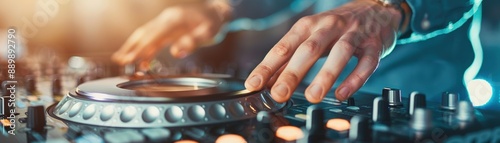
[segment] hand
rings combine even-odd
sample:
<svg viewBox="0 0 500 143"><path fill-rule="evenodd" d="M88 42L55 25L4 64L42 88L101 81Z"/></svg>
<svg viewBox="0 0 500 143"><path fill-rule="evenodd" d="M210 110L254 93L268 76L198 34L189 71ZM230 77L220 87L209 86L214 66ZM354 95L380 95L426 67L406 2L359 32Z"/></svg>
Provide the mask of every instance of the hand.
<svg viewBox="0 0 500 143"><path fill-rule="evenodd" d="M309 102L316 103L321 101L332 86L347 63L352 56L356 56L359 59L357 65L350 75L341 84L335 92L336 98L340 100L344 100L348 98L364 84L377 67L380 59L394 47L396 36L396 32L399 27L402 17L399 11L395 8L385 7L371 0L356 0L339 8L314 15L304 17L299 20L270 51L259 65L258 64L244 84L247 89L252 91L262 89L266 84L271 87L271 92L272 98L278 102L284 102L288 100L300 82L311 67L322 55L328 52L328 56L323 66L312 82L305 91L306 98Z"/></svg>
<svg viewBox="0 0 500 143"><path fill-rule="evenodd" d="M177 58L182 58L193 52L198 47L204 44L211 42L224 23L228 18L231 11L229 5L220 1L211 1L206 3L187 4L179 5L167 8L158 16L144 25L135 30L133 33L119 50L113 54L112 59L116 62L122 65L134 63L139 63L139 70L147 70L150 62L158 51L163 47L170 44L170 51L173 56Z"/></svg>

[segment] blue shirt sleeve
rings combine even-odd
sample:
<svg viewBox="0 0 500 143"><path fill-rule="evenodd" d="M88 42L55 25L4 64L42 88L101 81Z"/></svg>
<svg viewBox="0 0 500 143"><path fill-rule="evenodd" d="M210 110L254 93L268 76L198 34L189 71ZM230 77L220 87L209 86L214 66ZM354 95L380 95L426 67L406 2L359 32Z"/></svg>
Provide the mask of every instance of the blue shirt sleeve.
<svg viewBox="0 0 500 143"><path fill-rule="evenodd" d="M396 44L404 44L426 40L433 37L449 33L460 27L470 18L471 18L478 9L482 1L483 0L406 0L412 10L413 16L412 14L410 25L410 33L406 34L399 38Z"/></svg>

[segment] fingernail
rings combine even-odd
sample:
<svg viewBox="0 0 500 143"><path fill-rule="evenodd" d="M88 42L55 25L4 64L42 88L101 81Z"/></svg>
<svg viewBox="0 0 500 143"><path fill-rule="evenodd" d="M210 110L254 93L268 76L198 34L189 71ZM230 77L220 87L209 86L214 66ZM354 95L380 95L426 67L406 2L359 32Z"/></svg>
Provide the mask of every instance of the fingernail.
<svg viewBox="0 0 500 143"><path fill-rule="evenodd" d="M288 87L286 85L282 84L279 84L273 88L272 91L275 91L273 92L276 96L285 97L288 95Z"/></svg>
<svg viewBox="0 0 500 143"><path fill-rule="evenodd" d="M261 80L260 76L256 76L258 75L254 76L247 80L248 85L252 87L253 88L258 88L261 83L262 80Z"/></svg>
<svg viewBox="0 0 500 143"><path fill-rule="evenodd" d="M322 93L323 91L321 87L316 85L312 85L309 89L308 92L310 96L318 100L321 100L322 96Z"/></svg>
<svg viewBox="0 0 500 143"><path fill-rule="evenodd" d="M342 100L343 100L347 99L350 92L350 89L347 87L341 87L338 93L341 98L342 96Z"/></svg>

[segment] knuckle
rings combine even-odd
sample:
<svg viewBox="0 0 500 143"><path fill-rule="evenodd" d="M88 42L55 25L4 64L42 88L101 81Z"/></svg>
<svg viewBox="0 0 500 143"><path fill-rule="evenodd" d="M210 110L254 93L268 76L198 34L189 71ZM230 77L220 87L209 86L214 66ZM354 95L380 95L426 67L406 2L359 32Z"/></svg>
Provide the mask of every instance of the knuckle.
<svg viewBox="0 0 500 143"><path fill-rule="evenodd" d="M341 49L339 50L345 51L349 53L352 53L350 52L354 51L355 48L352 43L351 43L347 41L339 40L336 44L338 49L339 48Z"/></svg>
<svg viewBox="0 0 500 143"><path fill-rule="evenodd" d="M328 15L323 18L326 22L327 23L329 23L331 25L341 26L342 27L346 25L346 20L343 16L336 14L331 14L329 15Z"/></svg>
<svg viewBox="0 0 500 143"><path fill-rule="evenodd" d="M320 76L321 76L321 78L328 81L332 81L336 79L337 75L337 73L336 75L333 71L329 70L326 70L322 72Z"/></svg>
<svg viewBox="0 0 500 143"><path fill-rule="evenodd" d="M328 29L322 28L323 29L319 29L315 31L315 35L316 34L321 37L328 37L329 34L333 32L332 31Z"/></svg>
<svg viewBox="0 0 500 143"><path fill-rule="evenodd" d="M365 83L366 79L367 78L363 78L365 77L359 73L354 73L353 72L352 77L350 80L351 83L356 86L359 86Z"/></svg>
<svg viewBox="0 0 500 143"><path fill-rule="evenodd" d="M378 57L374 56L368 56L364 57L366 62L370 65L375 66L377 67L379 63L380 59Z"/></svg>
<svg viewBox="0 0 500 143"><path fill-rule="evenodd" d="M303 26L308 27L306 26L311 26L314 22L314 18L311 16L307 16L300 18L297 23L297 25L301 27Z"/></svg>
<svg viewBox="0 0 500 143"><path fill-rule="evenodd" d="M319 52L320 50L320 45L319 41L313 40L307 40L309 41L305 41L303 44L303 49L307 52L313 54L315 54Z"/></svg>
<svg viewBox="0 0 500 143"><path fill-rule="evenodd" d="M264 64L261 64L257 66L256 69L262 73L266 75L271 75L273 73L273 69L269 66Z"/></svg>
<svg viewBox="0 0 500 143"><path fill-rule="evenodd" d="M284 71L281 75L280 74L281 78L286 79L286 82L289 84L293 84L298 82L299 81L299 77L296 73L289 71Z"/></svg>
<svg viewBox="0 0 500 143"><path fill-rule="evenodd" d="M283 57L287 56L288 55L290 50L288 46L289 45L288 42L284 41L285 42L280 42L276 44L274 48L272 50L273 54L276 55Z"/></svg>

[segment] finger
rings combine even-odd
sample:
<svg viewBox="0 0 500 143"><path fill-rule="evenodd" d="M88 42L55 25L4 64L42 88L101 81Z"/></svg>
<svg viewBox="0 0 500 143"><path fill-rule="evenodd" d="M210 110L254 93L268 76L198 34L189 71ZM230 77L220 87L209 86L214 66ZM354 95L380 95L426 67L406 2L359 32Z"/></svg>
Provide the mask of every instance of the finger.
<svg viewBox="0 0 500 143"><path fill-rule="evenodd" d="M363 55L359 57L358 63L355 68L350 74L342 83L338 88L335 93L336 93L336 98L342 101L345 100L351 96L356 91L360 89L362 85L366 82L371 75L375 71L378 66L379 62L379 58L380 56L377 51L371 49L378 49L376 48L370 47L368 48L363 48L366 49L370 49L368 50L364 51Z"/></svg>
<svg viewBox="0 0 500 143"><path fill-rule="evenodd" d="M360 40L356 38L356 34L344 34L334 45L329 54L324 64L321 69L306 90L305 93L306 98L309 102L314 103L320 102L324 97L329 89L333 86L334 82L337 80L338 76L344 68L345 66L352 56L356 48L357 43Z"/></svg>
<svg viewBox="0 0 500 143"><path fill-rule="evenodd" d="M175 22L164 24L163 23L164 20L156 18L156 19L149 22L134 32L130 38L125 43L116 55L116 58L119 58L121 60L117 60L122 64L126 64L131 63L138 60L141 56L147 55L146 53L153 49L157 51L164 45L178 38L179 30L175 29L176 25ZM162 27L159 30L158 27Z"/></svg>
<svg viewBox="0 0 500 143"><path fill-rule="evenodd" d="M281 74L287 65L289 63L287 63L281 67L269 80L267 83L267 87L270 88L274 85L278 78Z"/></svg>
<svg viewBox="0 0 500 143"><path fill-rule="evenodd" d="M170 51L173 56L177 58L183 58L193 52L196 47L196 45L194 39L191 35L184 35L177 41L172 45Z"/></svg>
<svg viewBox="0 0 500 143"><path fill-rule="evenodd" d="M307 22L298 22L292 27L290 31L286 33L281 40L277 42L265 57L261 63L250 73L249 77L245 82L245 86L247 90L254 91L262 89L264 85L268 82L269 78L281 67L287 62L298 47L309 35L308 29L301 23L306 23L311 20L301 20Z"/></svg>
<svg viewBox="0 0 500 143"><path fill-rule="evenodd" d="M112 57L113 61L118 62L116 63L121 64L123 65L128 63L129 62L128 59L124 59L124 57L128 54L130 50L134 48L136 44L140 39L141 38L143 33L141 29L138 29L131 34L131 35L121 47L119 50L114 53Z"/></svg>
<svg viewBox="0 0 500 143"><path fill-rule="evenodd" d="M281 102L288 100L299 83L302 79L307 73L312 66L326 50L331 41L336 40L337 32L329 29L319 29L313 33L310 37L301 44L292 57L283 72L278 78L275 84L271 90L271 94L276 101Z"/></svg>
<svg viewBox="0 0 500 143"><path fill-rule="evenodd" d="M206 46L211 45L215 42L214 37L215 39L215 36L219 30L219 27L214 27L213 24L207 22L207 23L200 24L200 26L199 26L193 30L192 30L190 35L192 35L196 45L201 46Z"/></svg>

